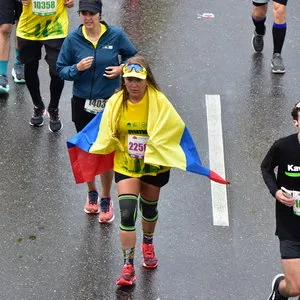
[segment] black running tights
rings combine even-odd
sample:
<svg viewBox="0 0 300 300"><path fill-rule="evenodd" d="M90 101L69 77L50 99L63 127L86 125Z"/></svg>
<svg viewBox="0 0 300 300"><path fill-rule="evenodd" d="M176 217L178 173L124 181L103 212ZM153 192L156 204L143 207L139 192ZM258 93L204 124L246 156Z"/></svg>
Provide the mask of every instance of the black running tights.
<svg viewBox="0 0 300 300"><path fill-rule="evenodd" d="M29 63L25 63L24 70L25 80L29 91L32 98L33 104L38 107L45 107L44 103L43 103L40 91L40 82L38 74L39 61L33 61ZM50 83L50 102L48 108L50 110L58 108L59 102L64 85L64 81L59 78L57 74L53 74L50 69L49 73L51 78Z"/></svg>

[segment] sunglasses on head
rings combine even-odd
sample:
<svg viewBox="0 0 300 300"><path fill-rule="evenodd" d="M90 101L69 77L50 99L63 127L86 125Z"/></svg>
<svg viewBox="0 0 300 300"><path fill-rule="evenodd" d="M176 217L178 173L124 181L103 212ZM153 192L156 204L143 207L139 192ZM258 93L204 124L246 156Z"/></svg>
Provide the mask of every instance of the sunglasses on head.
<svg viewBox="0 0 300 300"><path fill-rule="evenodd" d="M144 69L141 65L137 64L128 64L124 66L124 71L127 72L131 72L133 70L137 73L142 72Z"/></svg>

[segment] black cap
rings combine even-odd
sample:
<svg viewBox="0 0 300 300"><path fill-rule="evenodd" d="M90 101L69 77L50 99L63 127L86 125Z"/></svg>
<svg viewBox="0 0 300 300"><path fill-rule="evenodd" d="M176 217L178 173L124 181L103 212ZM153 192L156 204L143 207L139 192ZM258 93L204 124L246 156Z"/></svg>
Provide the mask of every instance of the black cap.
<svg viewBox="0 0 300 300"><path fill-rule="evenodd" d="M79 7L78 11L88 11L94 13L100 13L101 15L102 9L102 4L101 0L80 0L79 3Z"/></svg>

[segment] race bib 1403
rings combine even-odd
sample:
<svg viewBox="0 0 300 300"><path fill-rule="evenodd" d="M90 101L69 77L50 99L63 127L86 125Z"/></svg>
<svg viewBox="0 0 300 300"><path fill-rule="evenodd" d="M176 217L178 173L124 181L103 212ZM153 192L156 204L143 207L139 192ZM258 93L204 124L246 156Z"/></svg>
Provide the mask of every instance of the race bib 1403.
<svg viewBox="0 0 300 300"><path fill-rule="evenodd" d="M105 108L106 102L109 100L103 99L86 99L84 109L86 111L93 114L96 114Z"/></svg>

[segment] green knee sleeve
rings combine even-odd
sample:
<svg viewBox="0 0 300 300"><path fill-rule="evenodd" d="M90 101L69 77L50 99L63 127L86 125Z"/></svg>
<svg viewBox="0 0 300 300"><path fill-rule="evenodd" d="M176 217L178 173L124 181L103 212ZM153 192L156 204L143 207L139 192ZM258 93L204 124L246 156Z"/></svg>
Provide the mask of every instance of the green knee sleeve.
<svg viewBox="0 0 300 300"><path fill-rule="evenodd" d="M152 222L156 221L158 218L158 209L157 211L158 200L156 201L148 201L143 198L140 195L139 200L139 208L142 214L142 216L145 221Z"/></svg>

